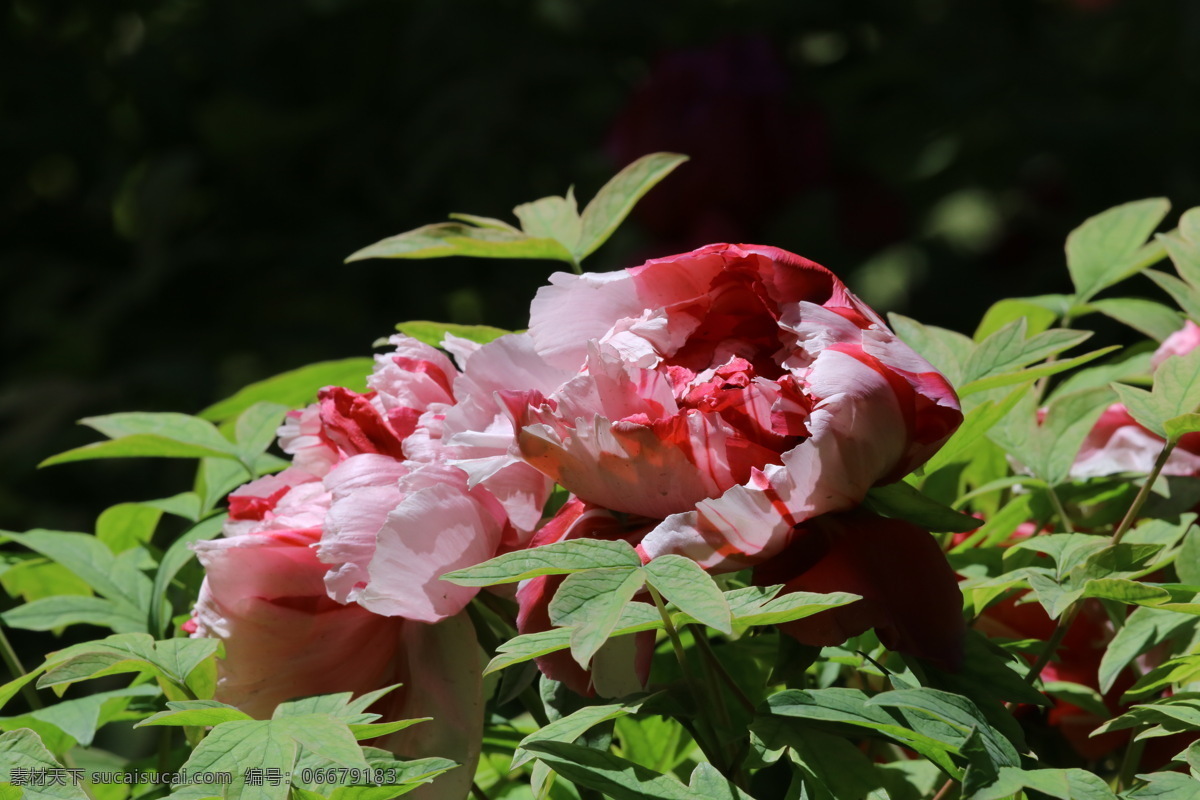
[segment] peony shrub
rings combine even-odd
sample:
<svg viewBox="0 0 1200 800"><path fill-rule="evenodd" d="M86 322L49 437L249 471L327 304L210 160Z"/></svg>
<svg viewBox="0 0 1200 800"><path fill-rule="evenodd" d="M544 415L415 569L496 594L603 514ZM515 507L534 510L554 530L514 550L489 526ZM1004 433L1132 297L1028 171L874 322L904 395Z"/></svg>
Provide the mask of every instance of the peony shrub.
<svg viewBox="0 0 1200 800"><path fill-rule="evenodd" d="M260 382L195 415L131 412L83 420L107 439L48 459L46 465L105 457L197 458L196 485L175 497L124 503L104 513L94 533L10 532L5 626L76 634L82 624L111 628L108 637L75 641L29 666L10 657L13 679L0 689L0 780L15 797L241 797L373 800L409 794L431 798L872 798L877 800L1192 797L1200 789L1196 653L1200 607L1200 447L1200 209L1184 213L1173 231L1156 234L1169 210L1161 199L1129 203L1088 220L1067 239L1066 263L1075 293L997 301L971 337L868 308L833 271L775 246L719 243L607 273L583 273L584 261L682 157L655 153L625 168L580 212L572 194L517 206L519 225L466 215L383 240L351 258L467 256L564 262L532 300L527 332L417 321L401 323L376 356L313 365ZM1152 341L1080 352L1089 315L1104 315ZM98 748L96 730L134 726L159 738L151 752ZM1111 294L1137 277L1159 299Z"/></svg>

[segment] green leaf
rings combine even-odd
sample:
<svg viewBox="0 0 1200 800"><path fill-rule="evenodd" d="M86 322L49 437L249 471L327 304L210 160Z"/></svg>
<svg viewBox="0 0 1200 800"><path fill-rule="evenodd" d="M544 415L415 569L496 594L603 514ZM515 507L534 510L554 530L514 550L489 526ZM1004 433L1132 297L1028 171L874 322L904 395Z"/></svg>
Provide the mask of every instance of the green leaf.
<svg viewBox="0 0 1200 800"><path fill-rule="evenodd" d="M905 520L932 532L966 532L976 530L981 524L979 519L956 511L926 496L910 484L900 481L889 485L873 487L868 493L868 504L877 512L885 516Z"/></svg>
<svg viewBox="0 0 1200 800"><path fill-rule="evenodd" d="M1050 394L1051 399L1088 389L1094 389L1107 386L1114 381L1131 380L1144 377L1148 385L1153 352L1148 349L1141 352L1122 353L1120 358L1076 372L1065 379Z"/></svg>
<svg viewBox="0 0 1200 800"><path fill-rule="evenodd" d="M520 229L503 220L495 218L462 213L449 213L448 218L469 223L478 227L487 228L491 228L519 233Z"/></svg>
<svg viewBox="0 0 1200 800"><path fill-rule="evenodd" d="M831 800L839 798L865 798L882 787L882 779L875 765L862 751L846 738L798 726L780 718L763 717L755 721L754 734L771 750L789 748L791 760L798 766L804 785L814 796Z"/></svg>
<svg viewBox="0 0 1200 800"><path fill-rule="evenodd" d="M1060 315L1040 304L1021 298L1011 298L998 301L990 307L979 324L973 337L976 342L981 342L1004 327L1019 320L1025 320L1030 335L1037 334L1048 329Z"/></svg>
<svg viewBox="0 0 1200 800"><path fill-rule="evenodd" d="M744 607L734 610L734 623L738 628L774 625L805 618L829 609L846 605L862 598L858 595L845 592L826 593L792 592L750 607Z"/></svg>
<svg viewBox="0 0 1200 800"><path fill-rule="evenodd" d="M1188 240L1185 236L1174 233L1156 234L1156 238L1165 248L1179 275L1185 282L1194 287L1200 286L1200 247L1197 242Z"/></svg>
<svg viewBox="0 0 1200 800"><path fill-rule="evenodd" d="M343 386L355 391L363 391L366 387L366 378L372 371L374 364L373 358L355 358L320 362L282 373L246 386L228 398L207 407L198 414L200 418L216 422L236 417L255 404L261 402L277 403L290 408L300 408L315 400L317 392L326 385Z"/></svg>
<svg viewBox="0 0 1200 800"><path fill-rule="evenodd" d="M63 766L57 762L36 734L32 730L23 729L0 734L0 784L10 784L14 782L12 772L15 767L41 771L62 770ZM57 781L46 781L43 786L22 785L23 797L29 800L89 800L81 785L77 786L69 779L60 786Z"/></svg>
<svg viewBox="0 0 1200 800"><path fill-rule="evenodd" d="M928 475L957 460L968 460L973 454L973 445L995 425L1008 414L1029 388L1022 386L1010 392L1003 400L996 402L988 399L966 412L963 422L951 437L934 456L925 463L924 472Z"/></svg>
<svg viewBox="0 0 1200 800"><path fill-rule="evenodd" d="M103 724L101 717L104 706L115 700L118 706L123 708L131 698L156 696L161 693L156 686L146 684L93 694L78 699L63 701L41 709L37 709L19 717L0 718L0 726L6 730L29 726L31 719L54 726L80 745L91 746L96 730Z"/></svg>
<svg viewBox="0 0 1200 800"><path fill-rule="evenodd" d="M1186 434L1200 431L1200 413L1188 413L1167 419L1164 423L1164 428L1167 440L1176 441Z"/></svg>
<svg viewBox="0 0 1200 800"><path fill-rule="evenodd" d="M283 773L290 773L298 755L299 744L291 735L292 730L272 721L233 721L217 725L194 749L181 770L193 774L204 772L223 773L233 776L230 784L219 788L221 796L230 800L286 800L290 786L289 781L280 781L279 786L264 780L261 786L248 785L246 779L248 769L277 770ZM175 784L171 796L174 800L198 800L215 794L212 786L197 783Z"/></svg>
<svg viewBox="0 0 1200 800"><path fill-rule="evenodd" d="M96 537L114 553L120 553L133 547L150 542L162 513L161 508L139 503L123 503L108 508L98 516L96 527Z"/></svg>
<svg viewBox="0 0 1200 800"><path fill-rule="evenodd" d="M572 742L600 723L636 712L641 704L641 700L630 704L620 703L585 707L573 713L555 720L542 728L524 737L515 749L509 769L517 769L535 756L524 747L527 743L539 741L551 741Z"/></svg>
<svg viewBox="0 0 1200 800"><path fill-rule="evenodd" d="M155 642L148 634L132 634L115 634L103 640L82 643L51 654L47 670L38 681L38 688L66 686L76 682L105 675L133 672L153 675L162 679L160 683L170 699L181 700L187 698L184 690L191 691L189 677L207 661L212 661L220 643L213 639L174 639Z"/></svg>
<svg viewBox="0 0 1200 800"><path fill-rule="evenodd" d="M346 262L377 258L423 259L450 256L523 259L548 259L573 263L574 256L560 241L547 237L535 237L505 229L489 227L476 227L455 222L426 225L382 240L357 251L346 258Z"/></svg>
<svg viewBox="0 0 1200 800"><path fill-rule="evenodd" d="M1122 670L1145 653L1183 631L1195 629L1197 622L1195 618L1170 611L1148 607L1138 607L1130 614L1104 650L1098 673L1100 689L1104 692L1111 690Z"/></svg>
<svg viewBox="0 0 1200 800"><path fill-rule="evenodd" d="M646 574L641 568L617 567L571 573L560 585L549 605L549 615L552 623L559 626L571 626L570 645L573 658L585 669L593 656L610 636L620 619L623 609L644 585Z"/></svg>
<svg viewBox="0 0 1200 800"><path fill-rule="evenodd" d="M28 602L47 597L61 595L90 595L93 591L87 583L61 565L32 553L11 554L11 561L3 567L3 571L0 575L0 583L8 594L15 599L21 598Z"/></svg>
<svg viewBox="0 0 1200 800"><path fill-rule="evenodd" d="M953 741L953 735L942 727L947 726L962 735L962 742L955 742L960 745L974 732L981 737L981 741L992 763L998 767L1020 765L1020 755L1009 740L993 728L976 705L967 698L947 692L922 687L915 689L904 689L881 693L870 698L866 703L868 707L873 705L902 708L915 713L906 717L911 723L919 719L923 724L914 725L914 729L931 736L937 736L943 741Z"/></svg>
<svg viewBox="0 0 1200 800"><path fill-rule="evenodd" d="M158 436L179 442L231 453L233 444L221 434L212 423L200 418L175 412L123 412L104 416L84 418L79 423L89 426L111 439L143 434Z"/></svg>
<svg viewBox="0 0 1200 800"><path fill-rule="evenodd" d="M160 636L165 635L168 623L172 615L167 596L169 586L179 572L196 555L189 545L198 541L206 541L216 537L221 532L226 516L222 514L205 519L196 524L172 543L162 558L153 580L149 610L149 618L150 630Z"/></svg>
<svg viewBox="0 0 1200 800"><path fill-rule="evenodd" d="M198 470L195 489L197 494L201 499L201 511L205 514L213 509L227 493L254 477L246 469L240 462L234 460L211 458L206 458L201 460Z"/></svg>
<svg viewBox="0 0 1200 800"><path fill-rule="evenodd" d="M157 435L147 434L137 434L106 441L98 442L69 450L47 458L38 464L39 468L54 465L94 459L137 457L200 458L216 457L226 459L236 458L233 454L225 450L184 443Z"/></svg>
<svg viewBox="0 0 1200 800"><path fill-rule="evenodd" d="M1004 767L999 770L998 780L993 784L970 795L966 800L1000 800L1011 797L1022 789L1031 789L1061 800L1118 800L1104 781L1092 773L1079 768L1063 769L1041 769L1025 770L1015 767Z"/></svg>
<svg viewBox="0 0 1200 800"><path fill-rule="evenodd" d="M1151 774L1138 774L1137 778L1146 782L1146 784L1126 793L1124 797L1128 800L1192 800L1200 795L1200 781L1193 777L1180 773L1158 772Z"/></svg>
<svg viewBox="0 0 1200 800"><path fill-rule="evenodd" d="M3 622L11 627L27 630L48 631L76 624L87 624L110 628L116 633L129 633L144 632L146 628L145 614L132 606L90 596L59 595L43 598L16 607L0 615Z"/></svg>
<svg viewBox="0 0 1200 800"><path fill-rule="evenodd" d="M1200 318L1200 287L1191 286L1173 275L1155 270L1146 270L1146 275L1150 278L1172 297L1188 317L1194 320Z"/></svg>
<svg viewBox="0 0 1200 800"><path fill-rule="evenodd" d="M1147 255L1141 248L1169 211L1169 202L1162 197L1123 204L1090 218L1068 235L1065 249L1068 269L1080 300L1085 301L1101 290L1117 283L1144 268Z"/></svg>
<svg viewBox="0 0 1200 800"><path fill-rule="evenodd" d="M556 628L551 630L517 636L500 644L494 657L484 670L485 675L519 663L570 647L571 628ZM655 629L661 626L661 619L656 609L645 603L633 602L625 606L610 638L622 635Z"/></svg>
<svg viewBox="0 0 1200 800"><path fill-rule="evenodd" d="M708 800L707 795L692 791L677 780L611 754L559 741L540 741L529 743L527 748L555 771L572 782L600 792L614 800ZM748 795L738 793L739 800L751 800Z"/></svg>
<svg viewBox="0 0 1200 800"><path fill-rule="evenodd" d="M1142 333L1157 341L1161 342L1181 327L1182 321L1178 313L1167 306L1154 301L1138 298L1115 298L1094 301L1089 304L1090 309L1097 311Z"/></svg>
<svg viewBox="0 0 1200 800"><path fill-rule="evenodd" d="M1167 437L1166 421L1194 413L1200 409L1200 348L1181 356L1170 358L1162 362L1155 373L1153 388L1151 392L1117 384L1113 387L1127 406L1130 413L1139 423L1161 436ZM1186 430L1190 420L1185 418L1174 423L1173 430Z"/></svg>
<svg viewBox="0 0 1200 800"><path fill-rule="evenodd" d="M945 739L947 731L941 729L936 737L915 730L910 719L903 715L904 708L894 712L878 704L868 704L868 697L859 690L844 688L831 688L808 691L788 690L773 695L766 700L771 715L797 719L795 724L810 725L817 723L845 724L872 730L918 752L955 777L960 772L948 756L958 753L959 744L966 739L958 730L950 730L950 740ZM758 730L757 721L752 729Z"/></svg>
<svg viewBox="0 0 1200 800"><path fill-rule="evenodd" d="M503 329L485 325L468 325L416 320L396 324L396 329L406 335L431 346L441 347L446 334L451 335L481 344L486 344L510 332Z"/></svg>
<svg viewBox="0 0 1200 800"><path fill-rule="evenodd" d="M252 720L250 716L232 706L213 700L197 700L195 701L169 701L167 705L169 710L157 713L135 724L134 727L151 726L214 726L225 722L241 720Z"/></svg>
<svg viewBox="0 0 1200 800"><path fill-rule="evenodd" d="M576 251L578 260L588 256L606 241L630 212L638 200L679 165L688 160L688 156L672 153L654 153L642 157L628 165L602 187L587 205L582 214L582 228Z"/></svg>
<svg viewBox="0 0 1200 800"><path fill-rule="evenodd" d="M962 380L966 383L982 378L1011 371L1076 346L1092 336L1091 332L1060 329L1049 330L1026 338L1027 324L1023 317L1011 323L990 336L976 347L964 366Z"/></svg>
<svg viewBox="0 0 1200 800"><path fill-rule="evenodd" d="M1022 398L1007 417L989 432L989 437L1038 476L1052 486L1062 483L1068 476L1075 457L1085 438L1109 402L1111 395L1107 389L1092 389L1057 397L1048 404L1045 418L1038 424L1037 398L1032 393Z"/></svg>
<svg viewBox="0 0 1200 800"><path fill-rule="evenodd" d="M548 238L557 240L568 250L575 254L582 229L582 224L572 189L569 189L565 197L551 196L516 206L514 212L521 224L523 231L527 236Z"/></svg>
<svg viewBox="0 0 1200 800"><path fill-rule="evenodd" d="M964 365L974 351L975 343L968 337L956 332L933 326L927 326L899 314L889 313L888 318L891 327L902 340L928 361L955 386L962 384L962 370Z"/></svg>
<svg viewBox="0 0 1200 800"><path fill-rule="evenodd" d="M633 547L624 541L576 539L508 553L472 567L451 572L441 576L443 580L465 586L484 586L514 582L543 575L567 574L591 569L625 567L636 568L641 566L641 561Z"/></svg>
<svg viewBox="0 0 1200 800"><path fill-rule="evenodd" d="M277 403L262 401L250 406L237 417L235 428L235 436L239 458L248 463L253 462L254 458L265 451L276 438L276 432L288 407Z"/></svg>
<svg viewBox="0 0 1200 800"><path fill-rule="evenodd" d="M730 610L723 594L711 577L692 560L676 555L664 555L651 560L644 568L647 582L677 608L703 624L716 629L728 635L733 633Z"/></svg>
<svg viewBox="0 0 1200 800"><path fill-rule="evenodd" d="M148 596L151 584L150 580L127 561L118 560L103 542L88 534L40 530L33 530L23 534L3 533L5 537L56 562L69 570L98 592L121 606L129 606L121 610L131 616L144 612L144 604Z"/></svg>
<svg viewBox="0 0 1200 800"><path fill-rule="evenodd" d="M997 374L975 380L958 387L959 397L965 397L976 393L1030 381L1070 370L1120 349L1117 344L1070 358L1045 363L1031 368Z"/></svg>
<svg viewBox="0 0 1200 800"><path fill-rule="evenodd" d="M1200 527L1187 527L1183 538L1183 542L1175 563L1176 574L1183 583L1193 585L1200 585Z"/></svg>

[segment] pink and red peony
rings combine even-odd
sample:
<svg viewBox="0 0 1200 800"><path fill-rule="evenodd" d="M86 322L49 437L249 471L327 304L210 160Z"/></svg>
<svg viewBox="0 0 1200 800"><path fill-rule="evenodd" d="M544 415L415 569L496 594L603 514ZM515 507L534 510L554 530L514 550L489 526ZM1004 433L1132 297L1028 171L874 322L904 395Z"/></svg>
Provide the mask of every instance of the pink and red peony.
<svg viewBox="0 0 1200 800"><path fill-rule="evenodd" d="M318 692L366 691L401 680L400 705L438 696L458 733L479 722L477 647L460 614L477 590L441 581L440 575L514 549L580 536L627 539L647 558L681 553L714 573L754 567L756 582L784 583L789 591L856 591L864 600L790 627L789 633L811 644L836 644L873 626L887 646L954 664L962 636L961 600L953 574L927 532L859 508L871 487L899 480L934 453L962 420L957 398L945 379L890 332L880 318L822 266L773 247L714 245L612 274L555 275L533 302L529 331L482 345L447 336L444 353L405 337L393 337L394 351L378 357L365 394L329 386L312 406L290 414L280 432L281 447L293 457L291 468L234 491L224 538L195 546L208 574L196 613L198 633L226 641L218 697L262 716L288 697ZM534 579L519 591L521 630L546 628L553 579ZM608 679L547 659L542 666L585 693ZM573 496L554 518L543 520L543 509L556 482ZM645 672L644 647L636 669L612 676L610 694Z"/></svg>

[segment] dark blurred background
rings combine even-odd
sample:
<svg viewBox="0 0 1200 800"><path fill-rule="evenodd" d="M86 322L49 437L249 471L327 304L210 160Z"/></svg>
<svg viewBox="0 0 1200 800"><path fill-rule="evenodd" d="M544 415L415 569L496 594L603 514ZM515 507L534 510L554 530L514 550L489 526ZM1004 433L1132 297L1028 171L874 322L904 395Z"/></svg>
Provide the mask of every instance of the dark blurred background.
<svg viewBox="0 0 1200 800"><path fill-rule="evenodd" d="M530 298L552 269L550 263L450 260L341 263L354 249L457 211L510 218L511 206L574 186L585 200L621 165L655 149L689 153L693 159L648 196L638 215L586 265L608 270L720 240L777 244L828 265L874 306L969 332L987 305L1002 296L1067 290L1062 240L1083 218L1120 202L1161 194L1179 210L1200 203L1200 4L1186 0L863 0L831 4L798 0L535 0L210 0L11 0L0 12L0 330L4 349L0 417L0 528L51 527L86 530L105 504L170 495L188 487L190 463L135 461L74 464L33 472L38 460L98 437L71 424L82 416L134 409L195 411L251 381L316 360L362 355L399 320L426 318L523 328Z"/></svg>

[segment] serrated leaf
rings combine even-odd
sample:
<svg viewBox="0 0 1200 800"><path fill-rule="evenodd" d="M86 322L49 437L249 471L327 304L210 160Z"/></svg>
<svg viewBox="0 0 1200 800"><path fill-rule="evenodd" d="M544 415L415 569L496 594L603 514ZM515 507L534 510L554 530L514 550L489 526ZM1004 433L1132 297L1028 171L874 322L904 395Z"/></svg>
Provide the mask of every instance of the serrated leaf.
<svg viewBox="0 0 1200 800"><path fill-rule="evenodd" d="M1178 312L1158 302L1140 298L1114 298L1094 301L1090 303L1088 307L1130 327L1157 341L1161 342L1180 328L1182 321Z"/></svg>
<svg viewBox="0 0 1200 800"><path fill-rule="evenodd" d="M593 252L606 241L644 195L678 166L688 160L688 156L671 153L653 153L640 158L625 167L602 187L587 205L582 214L582 228L576 252L580 260Z"/></svg>
<svg viewBox="0 0 1200 800"><path fill-rule="evenodd" d="M283 780L277 785L265 780L258 786L247 784L247 772L250 768L291 772L300 746L277 722L256 720L227 722L214 727L192 752L180 771L192 774L204 772L224 773L232 776L232 782L219 788L220 795L228 800L286 800L291 784ZM213 796L215 787L191 782L173 785L172 800L193 800Z"/></svg>
<svg viewBox="0 0 1200 800"><path fill-rule="evenodd" d="M655 558L645 565L646 580L668 601L699 622L727 634L733 634L730 610L723 594L711 577L693 561L682 556L668 554Z"/></svg>
<svg viewBox="0 0 1200 800"><path fill-rule="evenodd" d="M1085 301L1101 290L1134 274L1143 266L1148 256L1142 252L1143 245L1168 212L1171 204L1163 198L1154 198L1124 204L1108 210L1090 218L1068 235L1065 249L1068 268L1079 299Z"/></svg>
<svg viewBox="0 0 1200 800"><path fill-rule="evenodd" d="M426 225L382 240L355 252L345 259L347 263L372 258L392 258L421 259L454 256L524 259L543 259L573 262L573 255L562 243L553 238L528 236L524 233L499 228L479 227L455 222Z"/></svg>
<svg viewBox="0 0 1200 800"><path fill-rule="evenodd" d="M641 566L641 560L632 546L621 540L576 539L508 553L472 567L451 572L440 577L444 580L464 586L484 586L514 582L543 575L567 574L591 569L624 567L636 568Z"/></svg>
<svg viewBox="0 0 1200 800"><path fill-rule="evenodd" d="M205 408L197 416L207 420L217 422L236 417L255 404L261 402L272 402L291 408L299 408L314 400L318 391L325 386L343 386L355 391L363 391L366 387L366 378L375 366L372 358L355 357L347 359L319 362L282 373L248 385L229 397Z"/></svg>
<svg viewBox="0 0 1200 800"><path fill-rule="evenodd" d="M63 769L34 732L26 728L0 734L0 783L14 784L12 773L14 767L43 771ZM23 797L29 800L89 800L81 785L77 786L68 779L63 786L54 781L45 781L43 785L22 785Z"/></svg>
<svg viewBox="0 0 1200 800"><path fill-rule="evenodd" d="M882 778L875 765L855 744L842 737L798 726L780 718L762 717L755 721L754 734L772 751L788 747L791 760L799 769L806 788L820 797L835 798L866 798L882 786Z"/></svg>
<svg viewBox="0 0 1200 800"><path fill-rule="evenodd" d="M881 515L905 520L932 532L971 532L980 526L979 519L954 510L930 498L908 483L899 481L888 485L873 487L868 493L867 503Z"/></svg>

